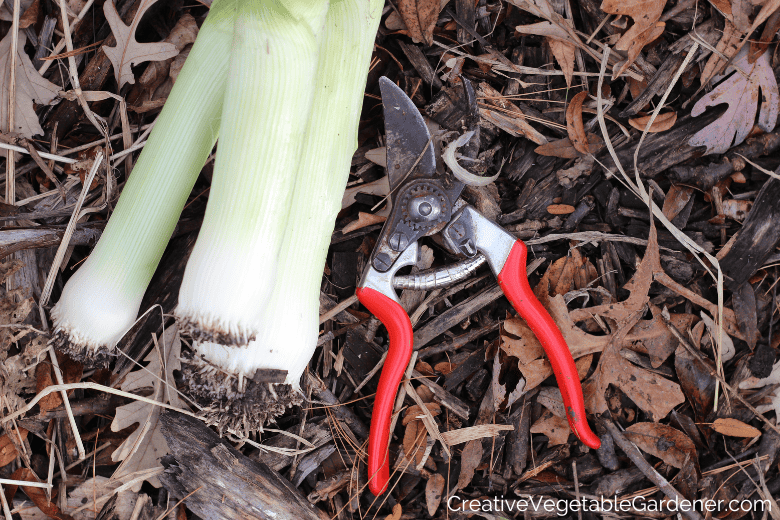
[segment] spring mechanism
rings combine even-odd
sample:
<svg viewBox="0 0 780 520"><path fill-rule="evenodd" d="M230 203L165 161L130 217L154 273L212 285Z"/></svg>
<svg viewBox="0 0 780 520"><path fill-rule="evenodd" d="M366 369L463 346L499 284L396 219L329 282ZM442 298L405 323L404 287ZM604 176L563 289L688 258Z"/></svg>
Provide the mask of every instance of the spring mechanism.
<svg viewBox="0 0 780 520"><path fill-rule="evenodd" d="M480 253L473 258L467 259L445 267L426 270L414 274L402 276L396 276L393 280L393 287L397 289L426 290L447 287L467 278L473 273L486 261L486 257Z"/></svg>

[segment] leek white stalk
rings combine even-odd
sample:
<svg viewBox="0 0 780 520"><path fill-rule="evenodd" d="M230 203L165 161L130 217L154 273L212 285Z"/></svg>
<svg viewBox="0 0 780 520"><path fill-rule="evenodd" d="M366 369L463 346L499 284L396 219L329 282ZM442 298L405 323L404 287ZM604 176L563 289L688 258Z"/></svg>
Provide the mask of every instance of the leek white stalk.
<svg viewBox="0 0 780 520"><path fill-rule="evenodd" d="M196 341L212 341L231 346L245 345L257 335L261 326L260 316L273 287L304 135L312 103L321 36L328 5L327 0L244 0L238 5L215 169L204 221L184 275L176 311L184 332Z"/></svg>
<svg viewBox="0 0 780 520"><path fill-rule="evenodd" d="M166 247L188 196L216 140L226 82L227 60L232 44L236 0L215 0L186 62L127 182L117 205L98 243L85 263L67 283L58 302L51 312L55 327L53 344L88 365L105 365L114 353L116 343L135 321L144 293Z"/></svg>
<svg viewBox="0 0 780 520"><path fill-rule="evenodd" d="M316 90L297 169L297 175L286 225L281 234L284 239L278 258L280 268L273 280L273 291L262 315L256 339L241 349L212 343L195 344L197 350L208 362L235 376L233 390L222 389L224 398L218 408L220 414L232 413L239 425L257 426L269 417L280 414L297 394L300 378L316 348L319 326L319 295L322 276L332 232L350 170L351 159L357 147L357 132L373 44L383 7L383 0L331 0L316 75ZM286 383L266 391L252 389L254 383L244 384L259 369L287 370ZM211 376L222 384L223 374ZM256 276L263 277L265 273L258 271ZM215 417L214 422L225 421Z"/></svg>

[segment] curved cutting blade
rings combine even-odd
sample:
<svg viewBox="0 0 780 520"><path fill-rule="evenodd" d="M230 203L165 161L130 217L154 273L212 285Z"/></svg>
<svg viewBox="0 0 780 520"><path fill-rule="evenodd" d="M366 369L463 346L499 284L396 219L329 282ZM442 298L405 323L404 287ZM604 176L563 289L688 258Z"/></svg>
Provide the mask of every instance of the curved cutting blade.
<svg viewBox="0 0 780 520"><path fill-rule="evenodd" d="M380 77L379 82L383 105L385 124L388 175L390 187L393 194L400 182L414 179L434 177L436 171L436 166L433 142L429 146L430 134L421 114L408 96L396 85L386 77ZM407 176L423 150L426 150L414 170Z"/></svg>

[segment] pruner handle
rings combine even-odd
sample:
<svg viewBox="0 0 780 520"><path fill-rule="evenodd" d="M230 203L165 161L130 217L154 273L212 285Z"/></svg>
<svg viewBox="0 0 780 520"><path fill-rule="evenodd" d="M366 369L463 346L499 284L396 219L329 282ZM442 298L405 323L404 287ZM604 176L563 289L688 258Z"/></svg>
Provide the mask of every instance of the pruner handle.
<svg viewBox="0 0 780 520"><path fill-rule="evenodd" d="M526 322L541 343L550 362L560 389L571 429L584 444L595 449L600 448L600 440L592 431L587 422L581 385L571 353L558 327L531 290L526 274L527 247L524 243L470 206L466 205L454 215L443 231L444 238L450 249L461 252L468 256L473 256L478 252L483 254L497 278L500 286L514 308Z"/></svg>
<svg viewBox="0 0 780 520"><path fill-rule="evenodd" d="M497 276L498 282L513 307L526 322L540 342L550 362L562 395L568 421L573 432L586 445L597 450L600 446L600 439L593 432L587 423L582 390L577 370L569 349L560 331L550 315L537 298L530 287L526 274L527 246L520 240L516 240L502 269Z"/></svg>
<svg viewBox="0 0 780 520"><path fill-rule="evenodd" d="M389 348L380 377L371 418L368 453L368 467L369 489L376 496L382 494L387 488L389 477L388 449L391 418L398 388L412 354L413 346L413 335L412 326L408 315L398 302L370 287L360 287L356 292L359 301L386 326L389 336Z"/></svg>

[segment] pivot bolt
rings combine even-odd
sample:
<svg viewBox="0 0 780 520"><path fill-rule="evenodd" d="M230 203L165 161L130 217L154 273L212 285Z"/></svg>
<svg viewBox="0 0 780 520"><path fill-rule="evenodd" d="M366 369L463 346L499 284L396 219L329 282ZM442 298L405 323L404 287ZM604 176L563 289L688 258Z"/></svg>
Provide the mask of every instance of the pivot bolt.
<svg viewBox="0 0 780 520"><path fill-rule="evenodd" d="M409 243L408 237L404 233L400 232L396 232L389 238L389 244L392 249L396 251L402 251L406 249Z"/></svg>
<svg viewBox="0 0 780 520"><path fill-rule="evenodd" d="M375 269L381 272L385 272L392 266L392 261L389 255L385 253L379 253L373 260L372 264Z"/></svg>

